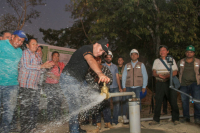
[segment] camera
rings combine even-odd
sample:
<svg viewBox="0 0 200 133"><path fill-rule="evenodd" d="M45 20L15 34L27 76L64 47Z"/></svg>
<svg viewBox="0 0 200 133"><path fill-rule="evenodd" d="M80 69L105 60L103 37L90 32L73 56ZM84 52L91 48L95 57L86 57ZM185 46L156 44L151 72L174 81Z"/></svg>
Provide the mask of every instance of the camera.
<svg viewBox="0 0 200 133"><path fill-rule="evenodd" d="M171 55L167 55L166 59L168 64L174 65L173 64L173 57Z"/></svg>

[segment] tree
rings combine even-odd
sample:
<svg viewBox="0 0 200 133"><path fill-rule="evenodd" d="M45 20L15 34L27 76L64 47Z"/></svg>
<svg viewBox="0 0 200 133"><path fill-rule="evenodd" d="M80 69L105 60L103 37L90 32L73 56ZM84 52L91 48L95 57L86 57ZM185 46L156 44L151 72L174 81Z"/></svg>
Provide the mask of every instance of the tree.
<svg viewBox="0 0 200 133"><path fill-rule="evenodd" d="M44 0L6 0L6 1L13 10L13 14L8 13L3 15L0 19L0 29L3 30L11 30L9 31L17 30L21 30L25 24L27 22L31 23L31 19L35 19L39 17L40 12L39 12L33 8L38 5L42 5L46 4L41 2Z"/></svg>
<svg viewBox="0 0 200 133"><path fill-rule="evenodd" d="M51 45L65 47L74 48L76 49L84 45L86 45L91 44L91 43L85 35L85 32L88 32L89 28L89 26L86 21L85 23L84 21L83 25L85 25L83 31L82 24L82 23L79 19L77 22L76 20L72 27L58 30L48 29L47 30L40 28L40 32L42 32L44 37L43 38L44 42L49 44Z"/></svg>
<svg viewBox="0 0 200 133"><path fill-rule="evenodd" d="M79 19L81 18L84 22L91 18L90 24L90 28L88 32L88 35L91 40L96 40L100 38L108 38L110 41L112 51L113 50L120 54L127 53L130 49L134 48L138 48L142 53L148 53L145 56L147 57L158 56L158 49L161 44L165 44L172 48L176 48L176 50L171 52L176 54L176 56L180 54L185 46L191 44L195 45L198 41L197 33L199 29L197 27L199 24L197 16L198 16L198 9L199 5L198 2L191 0L122 0L109 1L107 0L72 0L71 5L67 5L67 10L72 12L72 17L75 19ZM145 46L148 49L144 49Z"/></svg>

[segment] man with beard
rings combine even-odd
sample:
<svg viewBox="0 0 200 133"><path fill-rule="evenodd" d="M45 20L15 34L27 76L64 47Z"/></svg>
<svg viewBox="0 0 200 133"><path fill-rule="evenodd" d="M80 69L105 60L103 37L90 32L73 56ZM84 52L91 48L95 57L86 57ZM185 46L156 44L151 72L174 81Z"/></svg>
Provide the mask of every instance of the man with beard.
<svg viewBox="0 0 200 133"><path fill-rule="evenodd" d="M200 66L199 68L200 62L200 60L196 58L195 57L195 47L191 45L186 48L186 53L185 51L186 58L180 60L177 64L179 71L179 80L181 84L180 90L188 94L190 94L196 99L200 99L200 79L199 72ZM183 116L184 118L180 121L183 122L190 122L189 103L189 97L188 97L183 94L181 94L182 105L183 109ZM200 104L196 103L194 103L194 115L195 123L200 125Z"/></svg>
<svg viewBox="0 0 200 133"><path fill-rule="evenodd" d="M105 52L107 53L108 49L108 44L107 40L103 39L101 39L94 44L92 45L87 45L83 46L75 51L71 57L68 63L65 67L60 77L60 85L63 92L67 100L69 108L69 112L72 116L70 118L69 123L69 127L70 133L77 133L82 132L80 133L86 132L86 131L79 128L78 118L78 114L72 114L77 111L83 106L82 104L83 100L87 99L87 97L83 94L88 92L86 88L85 90L85 77L88 72L89 67L90 68L98 75L99 79L98 83L103 82L104 82L108 83L111 79L104 75L99 67L97 61L93 58L100 56Z"/></svg>
<svg viewBox="0 0 200 133"><path fill-rule="evenodd" d="M111 85L110 86L109 92L112 93L122 92L121 85L118 72L118 68L117 65L113 64L112 61L113 55L111 51L108 51L108 55L106 55L105 59L105 63L103 65L107 67L108 67L111 72L113 77L113 81ZM119 107L120 100L119 98L121 97L114 97L112 98L113 102L113 115L112 119L113 118L112 122L113 126L117 125L118 123Z"/></svg>

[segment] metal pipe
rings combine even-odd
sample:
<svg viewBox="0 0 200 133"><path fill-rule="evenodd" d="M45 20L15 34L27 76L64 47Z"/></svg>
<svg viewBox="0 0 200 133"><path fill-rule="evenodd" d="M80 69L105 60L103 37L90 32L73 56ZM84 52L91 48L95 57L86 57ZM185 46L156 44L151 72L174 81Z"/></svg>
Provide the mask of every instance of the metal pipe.
<svg viewBox="0 0 200 133"><path fill-rule="evenodd" d="M129 102L129 115L130 129L130 133L141 133L141 129L140 118L140 99L130 99Z"/></svg>
<svg viewBox="0 0 200 133"><path fill-rule="evenodd" d="M121 96L125 96L132 95L132 97L136 97L135 92L120 92L116 93L109 93L109 98L114 97Z"/></svg>
<svg viewBox="0 0 200 133"><path fill-rule="evenodd" d="M153 121L153 117L149 118L141 118L140 121ZM163 116L159 118L161 119L159 120L168 119L172 118L172 116ZM195 115L191 114L190 113L190 117L193 117ZM180 115L179 118L182 118L183 116L184 115Z"/></svg>

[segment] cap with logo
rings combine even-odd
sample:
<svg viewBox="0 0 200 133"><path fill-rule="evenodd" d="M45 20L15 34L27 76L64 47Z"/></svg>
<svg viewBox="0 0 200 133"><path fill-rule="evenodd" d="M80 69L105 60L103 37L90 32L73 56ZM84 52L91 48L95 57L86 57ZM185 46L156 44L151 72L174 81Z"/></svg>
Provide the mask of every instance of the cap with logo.
<svg viewBox="0 0 200 133"><path fill-rule="evenodd" d="M191 51L195 52L195 47L191 45L189 45L186 49L186 51Z"/></svg>
<svg viewBox="0 0 200 133"><path fill-rule="evenodd" d="M21 38L25 38L26 41L28 41L28 39L26 35L23 31L19 30L16 31L12 34L15 35L16 35L20 37Z"/></svg>
<svg viewBox="0 0 200 133"><path fill-rule="evenodd" d="M130 53L130 57L132 53L137 53L139 56L139 53L137 49L132 49Z"/></svg>
<svg viewBox="0 0 200 133"><path fill-rule="evenodd" d="M108 40L104 39L100 39L100 40L96 42L101 45L103 50L107 53L108 53L108 46L109 48Z"/></svg>

